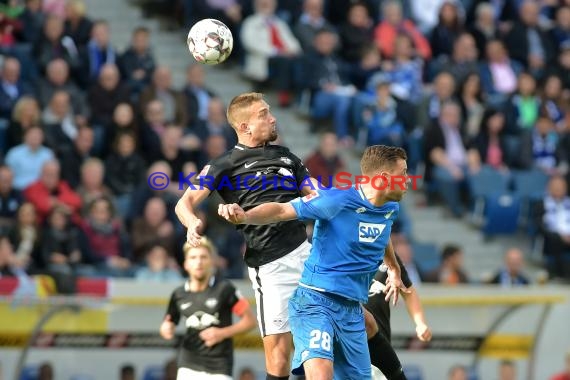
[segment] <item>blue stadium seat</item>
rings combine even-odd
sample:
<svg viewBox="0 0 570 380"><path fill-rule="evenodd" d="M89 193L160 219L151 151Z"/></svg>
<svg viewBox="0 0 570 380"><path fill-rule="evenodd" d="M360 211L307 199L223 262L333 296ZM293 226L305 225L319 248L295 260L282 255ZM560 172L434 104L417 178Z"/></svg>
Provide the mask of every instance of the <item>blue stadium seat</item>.
<svg viewBox="0 0 570 380"><path fill-rule="evenodd" d="M482 228L482 233L487 237L495 235L503 235L514 234L518 228L518 220L520 213L521 205L521 201L519 196L512 194L505 193L499 195L495 194L486 196L485 201L486 207L485 205L484 222Z"/></svg>
<svg viewBox="0 0 570 380"><path fill-rule="evenodd" d="M407 379L410 380L422 380L424 379L423 374L423 372L420 366L416 365L403 365L404 374L405 374Z"/></svg>
<svg viewBox="0 0 570 380"><path fill-rule="evenodd" d="M37 365L31 365L24 367L20 375L20 380L36 380L38 377L39 366Z"/></svg>
<svg viewBox="0 0 570 380"><path fill-rule="evenodd" d="M527 171L514 171L512 174L514 188L514 192L522 198L528 198L532 200L542 199L545 195L548 182L548 176L540 170L529 170Z"/></svg>
<svg viewBox="0 0 570 380"><path fill-rule="evenodd" d="M154 365L152 366L148 366L145 370L143 376L143 380L162 380L164 376L164 366L162 365Z"/></svg>
<svg viewBox="0 0 570 380"><path fill-rule="evenodd" d="M95 380L95 378L93 376L85 374L75 374L71 376L69 380Z"/></svg>
<svg viewBox="0 0 570 380"><path fill-rule="evenodd" d="M521 225L528 225L528 221L532 218L531 211L531 205L538 200L542 200L546 192L546 188L548 183L548 176L543 172L539 170L529 170L527 171L513 171L513 177L514 193L521 197L522 204L521 217Z"/></svg>
<svg viewBox="0 0 570 380"><path fill-rule="evenodd" d="M438 248L435 244L429 243L421 243L414 242L412 245L412 250L414 261L418 266L419 270L424 273L429 272L436 269L440 264L440 256Z"/></svg>
<svg viewBox="0 0 570 380"><path fill-rule="evenodd" d="M504 174L496 170L486 166L483 166L480 171L476 174L468 177L468 181L473 210L472 217L476 224L480 224L485 210L485 203L486 197L493 195L506 193L509 189L511 181L510 176Z"/></svg>
<svg viewBox="0 0 570 380"><path fill-rule="evenodd" d="M468 369L468 380L479 380L479 376L475 368L472 368Z"/></svg>

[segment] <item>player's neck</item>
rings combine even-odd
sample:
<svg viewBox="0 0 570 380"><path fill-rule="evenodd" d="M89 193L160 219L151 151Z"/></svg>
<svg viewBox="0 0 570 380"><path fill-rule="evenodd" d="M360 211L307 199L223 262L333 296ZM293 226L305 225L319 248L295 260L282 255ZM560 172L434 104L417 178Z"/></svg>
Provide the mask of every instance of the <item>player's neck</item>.
<svg viewBox="0 0 570 380"><path fill-rule="evenodd" d="M238 140L238 144L242 145L246 147L251 148L261 147L269 144L269 142L265 141L260 141L256 139L254 139L249 135L244 135L246 136L241 136Z"/></svg>
<svg viewBox="0 0 570 380"><path fill-rule="evenodd" d="M374 207L379 207L383 205L388 202L387 195L386 193L378 189L375 189L373 186L366 184L361 185L362 191L366 198Z"/></svg>
<svg viewBox="0 0 570 380"><path fill-rule="evenodd" d="M201 292L207 289L211 278L209 277L201 281L200 280L192 279L189 280L189 287L190 291L195 292Z"/></svg>

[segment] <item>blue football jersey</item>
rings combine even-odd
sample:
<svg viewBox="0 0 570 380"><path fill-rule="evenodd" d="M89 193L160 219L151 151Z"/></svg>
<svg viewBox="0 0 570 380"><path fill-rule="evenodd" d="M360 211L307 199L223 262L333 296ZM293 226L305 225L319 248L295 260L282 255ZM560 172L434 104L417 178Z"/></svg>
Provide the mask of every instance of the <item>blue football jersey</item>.
<svg viewBox="0 0 570 380"><path fill-rule="evenodd" d="M368 290L382 260L389 241L392 226L398 215L399 209L399 202L389 202L379 207L372 205L361 190L354 187L348 189L319 190L317 194L295 199L291 202L300 220L315 220L311 253L305 264L300 282L317 290L335 294L364 303L368 301Z"/></svg>

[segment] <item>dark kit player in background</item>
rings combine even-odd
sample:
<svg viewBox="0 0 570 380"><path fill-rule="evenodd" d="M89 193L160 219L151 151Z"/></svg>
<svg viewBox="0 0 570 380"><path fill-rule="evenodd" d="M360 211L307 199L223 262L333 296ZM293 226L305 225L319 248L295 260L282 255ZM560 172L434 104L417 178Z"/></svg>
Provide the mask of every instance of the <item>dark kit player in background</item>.
<svg viewBox="0 0 570 380"><path fill-rule="evenodd" d="M231 380L233 375L233 363L234 353L232 337L255 327L255 317L248 301L240 295L231 282L218 278L214 272L214 263L217 254L213 245L207 238L203 238L197 248L185 243L184 250L185 256L184 267L190 278L184 285L177 288L172 293L165 318L160 327L160 333L163 338L169 340L174 337L175 330L182 317L185 317L186 332L179 351L177 380ZM232 325L232 313L241 319Z"/></svg>
<svg viewBox="0 0 570 380"><path fill-rule="evenodd" d="M391 345L391 334L390 317L391 313L389 301L386 301L384 291L386 281L388 277L387 267L382 264L373 281L369 290L369 296L368 303L364 306L373 316L378 326L378 332L371 337L368 337L368 344L371 362L372 365L380 370L388 380L406 380L401 363L395 351ZM403 263L396 251L396 258L400 267L401 273L401 279L404 285L410 292L408 293L401 293L405 301L408 312L415 324L417 337L422 341L430 341L432 336L431 331L426 322L420 299Z"/></svg>

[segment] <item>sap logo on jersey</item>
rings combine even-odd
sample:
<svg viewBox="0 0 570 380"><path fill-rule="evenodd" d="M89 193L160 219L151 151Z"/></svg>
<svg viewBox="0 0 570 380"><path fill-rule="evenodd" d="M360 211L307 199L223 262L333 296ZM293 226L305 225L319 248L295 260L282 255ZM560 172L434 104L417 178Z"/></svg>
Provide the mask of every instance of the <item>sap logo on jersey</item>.
<svg viewBox="0 0 570 380"><path fill-rule="evenodd" d="M370 223L360 222L359 225L359 242L373 243L381 236L382 232L386 226L383 224Z"/></svg>

